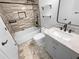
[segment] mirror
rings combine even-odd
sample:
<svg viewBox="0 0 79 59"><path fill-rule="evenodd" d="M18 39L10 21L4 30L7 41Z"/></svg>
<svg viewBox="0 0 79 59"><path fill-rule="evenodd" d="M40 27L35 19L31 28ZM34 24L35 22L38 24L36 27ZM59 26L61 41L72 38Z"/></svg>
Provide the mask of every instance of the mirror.
<svg viewBox="0 0 79 59"><path fill-rule="evenodd" d="M71 25L78 26L79 26L79 0L59 0L58 13L57 22L60 23L66 24L70 22L71 22Z"/></svg>

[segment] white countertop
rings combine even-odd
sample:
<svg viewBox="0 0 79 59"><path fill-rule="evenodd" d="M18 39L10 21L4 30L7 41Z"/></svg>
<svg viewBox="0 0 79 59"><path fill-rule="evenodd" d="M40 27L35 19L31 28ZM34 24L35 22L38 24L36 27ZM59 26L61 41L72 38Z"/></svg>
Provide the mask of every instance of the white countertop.
<svg viewBox="0 0 79 59"><path fill-rule="evenodd" d="M79 54L79 35L78 34L65 32L62 30L61 30L58 28L52 27L54 28L46 29L47 28L43 29L43 32L53 38L55 38L55 40L56 40L67 47Z"/></svg>

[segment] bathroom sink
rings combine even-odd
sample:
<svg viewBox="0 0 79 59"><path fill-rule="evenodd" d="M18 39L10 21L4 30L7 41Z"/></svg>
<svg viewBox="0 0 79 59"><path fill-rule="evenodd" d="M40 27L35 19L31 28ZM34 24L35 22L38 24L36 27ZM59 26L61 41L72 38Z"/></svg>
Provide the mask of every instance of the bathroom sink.
<svg viewBox="0 0 79 59"><path fill-rule="evenodd" d="M60 30L57 28L53 29L55 28L53 28L49 30L49 34L50 33L54 36L60 38L64 40L69 41L71 40L73 36L72 33L65 32L61 30Z"/></svg>

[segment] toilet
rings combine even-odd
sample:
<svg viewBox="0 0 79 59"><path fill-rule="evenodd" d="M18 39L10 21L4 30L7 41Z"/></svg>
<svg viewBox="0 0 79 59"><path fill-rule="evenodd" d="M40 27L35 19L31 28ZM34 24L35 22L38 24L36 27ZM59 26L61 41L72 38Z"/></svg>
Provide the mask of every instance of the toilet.
<svg viewBox="0 0 79 59"><path fill-rule="evenodd" d="M45 34L41 33L39 33L33 37L33 41L34 39L36 43L37 42L38 45L41 46L43 45L43 39L45 38Z"/></svg>

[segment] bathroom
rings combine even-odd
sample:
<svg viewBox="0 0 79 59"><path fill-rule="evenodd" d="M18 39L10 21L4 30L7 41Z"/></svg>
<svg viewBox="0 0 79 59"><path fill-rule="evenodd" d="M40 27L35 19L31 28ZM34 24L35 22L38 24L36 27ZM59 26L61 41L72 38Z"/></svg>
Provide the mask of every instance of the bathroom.
<svg viewBox="0 0 79 59"><path fill-rule="evenodd" d="M79 11L78 4L79 6L79 2L78 0L74 1L76 0L0 0L0 44L0 58L3 59L79 59L79 27Z"/></svg>

